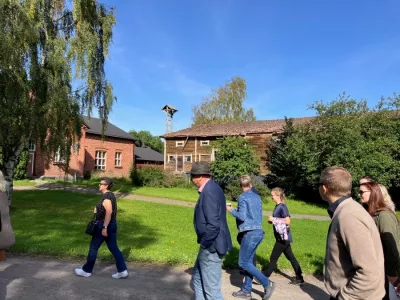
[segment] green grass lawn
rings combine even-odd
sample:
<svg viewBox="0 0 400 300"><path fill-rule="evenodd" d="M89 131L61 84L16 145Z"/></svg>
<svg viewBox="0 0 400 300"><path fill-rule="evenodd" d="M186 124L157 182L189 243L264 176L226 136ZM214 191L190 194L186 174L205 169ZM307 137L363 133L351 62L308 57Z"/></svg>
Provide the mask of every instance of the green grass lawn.
<svg viewBox="0 0 400 300"><path fill-rule="evenodd" d="M98 199L95 195L86 195L62 191L15 191L14 196L12 214L12 223L16 237L16 244L9 250L13 253L36 255L47 255L62 258L71 258L80 259L83 264L89 245L90 237L84 234L85 227L92 215L92 210ZM125 200L119 200L118 220L119 232L118 243L127 260L131 261L187 265L191 266L195 260L198 248L193 227L193 209L139 201ZM307 273L321 274L326 236L329 222L323 221L301 220L293 219L292 228L294 239L293 249L303 269ZM258 260L263 266L267 264L274 242L271 226L265 220L264 225L266 236L257 253ZM236 241L237 232L234 218L228 214L228 219L235 248L224 258L224 266L229 267L236 267L239 246ZM112 256L105 245L101 249L99 255L101 259L111 260ZM278 265L281 270L290 269L291 265L283 256Z"/></svg>
<svg viewBox="0 0 400 300"><path fill-rule="evenodd" d="M23 180L14 180L13 183L14 186L34 186L36 185L36 181L34 180L25 179Z"/></svg>

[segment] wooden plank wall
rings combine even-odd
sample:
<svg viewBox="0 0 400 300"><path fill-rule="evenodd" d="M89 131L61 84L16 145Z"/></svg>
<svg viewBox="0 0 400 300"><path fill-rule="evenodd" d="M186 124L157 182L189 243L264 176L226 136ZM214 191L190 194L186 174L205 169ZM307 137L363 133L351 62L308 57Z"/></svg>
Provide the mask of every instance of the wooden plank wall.
<svg viewBox="0 0 400 300"><path fill-rule="evenodd" d="M166 155L165 159L166 171L173 173L177 172L177 162L168 162L168 158L170 155L179 156L183 156L184 161L183 164L183 172L189 172L193 162L201 160L211 162L212 156L212 147L200 146L200 141L205 140L209 140L211 145L213 140L214 142L217 137L213 137L197 138L197 144L196 139L191 137L192 138L171 138L166 140ZM260 172L263 176L268 173L267 164L268 157L267 156L267 149L272 137L272 134L252 134L246 136L250 145L252 145L253 149L258 157L260 158ZM176 146L176 141L184 143L185 147ZM185 156L191 156L191 162L185 161Z"/></svg>

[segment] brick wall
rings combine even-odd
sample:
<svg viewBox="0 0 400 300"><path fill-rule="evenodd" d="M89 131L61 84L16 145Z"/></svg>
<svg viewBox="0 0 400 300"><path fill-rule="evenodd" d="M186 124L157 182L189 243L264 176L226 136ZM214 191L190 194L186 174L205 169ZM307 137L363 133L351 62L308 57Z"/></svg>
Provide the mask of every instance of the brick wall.
<svg viewBox="0 0 400 300"><path fill-rule="evenodd" d="M101 136L91 134L83 132L82 137L79 143L80 147L78 151L73 151L71 155L69 175L80 177L84 176L86 172L90 172L96 176L125 177L129 177L129 173L134 161L134 142L131 140L120 139L118 138L106 137L102 140ZM65 175L61 165L50 161L48 170L45 167L45 154L41 153L39 145L37 145L37 149L35 155L35 161L34 176L38 177L42 176L49 177L62 177ZM106 166L105 170L95 170L95 158L97 150L106 151ZM115 152L121 152L121 167L115 167Z"/></svg>
<svg viewBox="0 0 400 300"><path fill-rule="evenodd" d="M84 149L85 159L84 172L92 172L92 175L100 176L123 177L129 177L130 170L134 162L134 142L130 140L106 137L103 141L99 135L86 134L86 139ZM106 151L106 170L95 170L95 161L96 151ZM121 167L115 167L115 152L121 152Z"/></svg>

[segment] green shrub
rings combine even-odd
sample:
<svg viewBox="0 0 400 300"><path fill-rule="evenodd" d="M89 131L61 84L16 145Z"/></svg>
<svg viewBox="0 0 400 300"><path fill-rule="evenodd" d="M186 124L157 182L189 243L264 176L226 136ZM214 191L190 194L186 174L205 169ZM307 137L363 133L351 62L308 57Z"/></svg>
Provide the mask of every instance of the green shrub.
<svg viewBox="0 0 400 300"><path fill-rule="evenodd" d="M236 201L238 201L238 197L242 194L242 190L240 186L239 179L235 179L235 180L230 181L226 186L224 190L227 200ZM255 178L252 178L252 184L253 186L261 196L263 203L267 203L268 199L269 194L270 196L270 191L266 185L260 180Z"/></svg>
<svg viewBox="0 0 400 300"><path fill-rule="evenodd" d="M29 160L29 154L28 150L26 150L22 152L20 157L17 163L17 165L15 169L13 179L16 180L21 180L27 178L27 168Z"/></svg>
<svg viewBox="0 0 400 300"><path fill-rule="evenodd" d="M157 167L145 166L144 167L138 168L133 168L131 172L131 179L133 184L137 186L144 186L161 187L165 185L165 180L166 176L163 170Z"/></svg>

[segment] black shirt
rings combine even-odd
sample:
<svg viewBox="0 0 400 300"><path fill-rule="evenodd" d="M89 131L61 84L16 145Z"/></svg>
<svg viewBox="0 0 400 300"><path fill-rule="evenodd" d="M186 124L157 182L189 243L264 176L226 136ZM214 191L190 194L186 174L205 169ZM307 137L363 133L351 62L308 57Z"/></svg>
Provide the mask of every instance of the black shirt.
<svg viewBox="0 0 400 300"><path fill-rule="evenodd" d="M327 210L330 217L332 219L333 216L335 211L340 204L345 200L349 198L351 196L344 196L342 197L337 200L332 204L329 206L328 210Z"/></svg>
<svg viewBox="0 0 400 300"><path fill-rule="evenodd" d="M102 198L96 205L96 220L101 220L102 222L105 218L106 211L103 205L103 201L107 199L111 201L112 205L112 209L111 220L115 220L116 219L117 209L117 204L116 199L113 193L111 192L107 192L103 194L102 193Z"/></svg>

